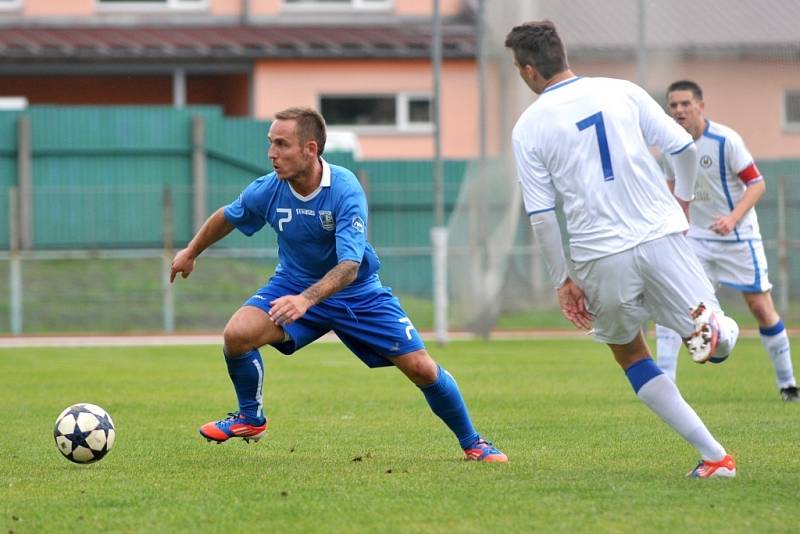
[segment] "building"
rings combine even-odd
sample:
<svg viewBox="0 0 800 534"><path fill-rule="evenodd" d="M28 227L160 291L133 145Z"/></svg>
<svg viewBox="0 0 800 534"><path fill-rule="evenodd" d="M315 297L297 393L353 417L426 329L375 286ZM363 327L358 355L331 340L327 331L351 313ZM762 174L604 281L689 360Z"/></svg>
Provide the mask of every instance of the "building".
<svg viewBox="0 0 800 534"><path fill-rule="evenodd" d="M30 104L219 104L229 115L265 118L290 105L311 105L324 113L331 127L355 131L360 137L363 153L366 158L395 157L431 157L433 148L431 114L431 0L59 0L0 0L0 96L26 96ZM462 110L476 108L474 17L467 1L442 0L444 73L442 78L443 130L450 132L442 145L445 157L464 158L476 154L475 120Z"/></svg>
<svg viewBox="0 0 800 534"><path fill-rule="evenodd" d="M25 96L31 104L218 104L230 115L265 119L288 105L309 105L322 110L333 128L357 133L364 158L429 158L433 155L431 43L433 0L58 0L0 0L0 96ZM531 18L551 17L559 26L568 46L573 69L582 74L624 77L639 82L659 98L668 83L678 78L693 78L705 88L710 116L741 131L758 158L796 158L800 152L800 47L795 33L800 24L800 3L777 0L675 0L667 3L648 0L439 0L443 23L443 54L441 114L442 152L447 159L474 159L484 146L489 154L500 153L515 115L533 98L520 84L501 42L510 25ZM483 4L486 16L485 114L481 116L478 53L479 8Z"/></svg>

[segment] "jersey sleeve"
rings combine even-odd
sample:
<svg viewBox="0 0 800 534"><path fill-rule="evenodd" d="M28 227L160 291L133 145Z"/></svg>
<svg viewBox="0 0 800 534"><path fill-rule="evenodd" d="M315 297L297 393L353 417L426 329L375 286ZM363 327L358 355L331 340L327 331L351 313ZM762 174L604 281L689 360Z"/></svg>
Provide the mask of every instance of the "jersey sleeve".
<svg viewBox="0 0 800 534"><path fill-rule="evenodd" d="M239 197L224 208L224 214L226 219L245 235L250 236L261 229L264 225L266 221L263 210L264 203L263 197L266 186L265 178L263 177L254 181L250 184L240 193Z"/></svg>
<svg viewBox="0 0 800 534"><path fill-rule="evenodd" d="M643 89L633 84L629 84L638 105L640 128L648 146L654 146L667 155L676 155L693 143L691 135L668 115L654 99Z"/></svg>
<svg viewBox="0 0 800 534"><path fill-rule="evenodd" d="M669 157L662 153L660 153L657 158L657 162L664 175L664 178L669 182L675 182L675 172Z"/></svg>
<svg viewBox="0 0 800 534"><path fill-rule="evenodd" d="M517 167L518 179L521 187L524 205L528 216L554 210L556 203L556 190L552 182L552 178L544 165L536 155L533 149L528 147L516 130L511 138Z"/></svg>
<svg viewBox="0 0 800 534"><path fill-rule="evenodd" d="M366 240L367 207L365 195L359 187L350 186L342 190L337 203L336 224L336 247L337 259L339 263L349 260L361 263L363 258L367 241Z"/></svg>
<svg viewBox="0 0 800 534"><path fill-rule="evenodd" d="M726 138L726 154L728 167L747 185L754 183L762 179L762 175L754 163L753 158L751 154L744 143L743 139L737 133L733 132Z"/></svg>

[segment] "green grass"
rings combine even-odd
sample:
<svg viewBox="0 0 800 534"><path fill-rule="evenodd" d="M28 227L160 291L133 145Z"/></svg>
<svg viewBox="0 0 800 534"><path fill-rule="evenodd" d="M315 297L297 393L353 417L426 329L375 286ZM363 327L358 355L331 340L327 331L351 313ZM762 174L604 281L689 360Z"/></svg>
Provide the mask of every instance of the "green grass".
<svg viewBox="0 0 800 534"><path fill-rule="evenodd" d="M605 347L578 336L567 340L450 343L446 348L430 346L433 355L457 377L478 429L510 455L509 465L484 465L463 462L453 436L428 410L421 394L395 369L368 370L338 343L314 345L289 358L264 350L267 378L264 400L272 426L261 443L208 444L196 434L197 426L233 408L233 396L219 351L216 347L0 349L0 400L6 419L0 442L0 526L3 532L61 532L67 530L110 532L574 532L794 532L799 499L800 406L782 404L776 392L771 368L758 340L745 339L725 365L694 366L684 354L677 374L684 395L739 462L739 476L733 480L688 481L683 475L697 461L697 453L639 403ZM52 425L60 410L74 402L93 402L108 409L115 421L119 435L114 450L98 464L79 466L62 459L53 442Z"/></svg>

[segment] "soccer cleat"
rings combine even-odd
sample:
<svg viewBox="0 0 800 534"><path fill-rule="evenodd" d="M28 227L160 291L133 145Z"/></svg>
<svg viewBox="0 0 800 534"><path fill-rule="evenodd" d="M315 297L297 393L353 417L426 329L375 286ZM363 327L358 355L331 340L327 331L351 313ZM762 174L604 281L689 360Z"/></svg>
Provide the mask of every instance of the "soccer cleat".
<svg viewBox="0 0 800 534"><path fill-rule="evenodd" d="M718 462L714 462L701 460L694 469L687 474L687 477L694 478L710 478L721 477L732 478L736 476L736 462L730 455L726 455L723 459Z"/></svg>
<svg viewBox="0 0 800 534"><path fill-rule="evenodd" d="M786 402L800 402L800 392L797 386L788 386L780 389L781 399Z"/></svg>
<svg viewBox="0 0 800 534"><path fill-rule="evenodd" d="M692 358L696 363L705 363L713 357L719 341L720 333L720 327L718 321L714 312L709 310L702 302L690 310L690 315L695 325L695 332L690 336L686 342L687 347Z"/></svg>
<svg viewBox="0 0 800 534"><path fill-rule="evenodd" d="M465 457L466 461L492 462L503 463L508 462L507 456L495 447L494 447L492 443L480 438L478 438L468 447L464 449Z"/></svg>
<svg viewBox="0 0 800 534"><path fill-rule="evenodd" d="M256 442L264 435L268 425L266 419L259 425L250 424L244 415L238 412L229 413L227 418L217 421L213 421L205 424L199 429L199 433L209 441L214 441L218 443L224 442L231 438L237 437L241 438L246 442L254 441Z"/></svg>

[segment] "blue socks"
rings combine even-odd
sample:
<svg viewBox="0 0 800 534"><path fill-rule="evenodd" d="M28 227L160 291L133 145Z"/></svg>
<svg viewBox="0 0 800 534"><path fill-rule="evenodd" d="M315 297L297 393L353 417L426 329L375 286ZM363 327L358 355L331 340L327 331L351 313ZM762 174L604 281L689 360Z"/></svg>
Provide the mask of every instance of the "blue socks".
<svg viewBox="0 0 800 534"><path fill-rule="evenodd" d="M657 376L663 374L663 373L658 367L652 359L648 357L638 361L625 370L625 373L631 384L636 394L638 394L640 389L648 382Z"/></svg>
<svg viewBox="0 0 800 534"><path fill-rule="evenodd" d="M479 436L475 430L456 382L451 374L438 365L438 378L434 383L426 386L419 386L432 410L451 429L458 439L463 450L472 444Z"/></svg>
<svg viewBox="0 0 800 534"><path fill-rule="evenodd" d="M232 358L225 354L225 360L229 375L236 391L240 411L247 419L248 423L260 424L264 421L262 388L264 376L264 366L259 350L252 350L237 358Z"/></svg>

